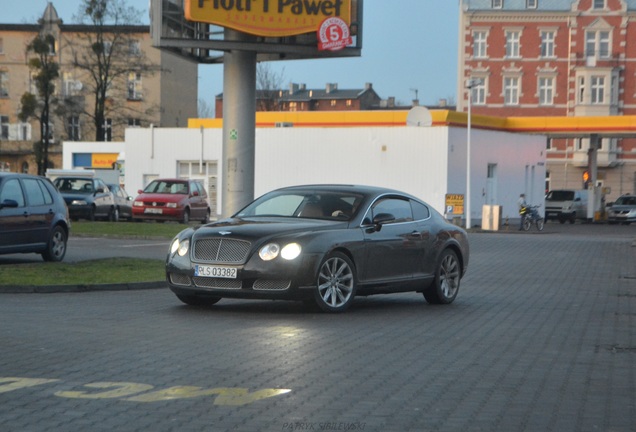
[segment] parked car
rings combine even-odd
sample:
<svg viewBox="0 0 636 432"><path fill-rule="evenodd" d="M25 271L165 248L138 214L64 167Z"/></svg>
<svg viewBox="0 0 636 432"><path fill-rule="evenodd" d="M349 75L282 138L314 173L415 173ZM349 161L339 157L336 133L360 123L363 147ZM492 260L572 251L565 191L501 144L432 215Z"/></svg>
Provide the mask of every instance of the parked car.
<svg viewBox="0 0 636 432"><path fill-rule="evenodd" d="M545 221L552 219L556 219L562 224L568 221L573 225L576 219L587 219L588 195L588 190L579 190L565 189L563 190L552 190L548 192L545 198Z"/></svg>
<svg viewBox="0 0 636 432"><path fill-rule="evenodd" d="M200 182L187 179L156 179L149 183L144 190L139 190L138 194L133 203L133 219L138 220L178 221L185 224L197 219L203 223L209 223L210 209L205 188Z"/></svg>
<svg viewBox="0 0 636 432"><path fill-rule="evenodd" d="M463 229L451 224L428 204L408 194L378 187L335 185L315 185L283 188L265 194L231 217L197 228L188 228L180 232L172 242L166 263L166 278L170 288L182 302L191 305L211 305L223 298L282 299L311 301L327 312L341 312L350 307L355 296L408 291L421 292L429 303L449 304L455 300L469 261L469 246L466 233Z"/></svg>
<svg viewBox="0 0 636 432"><path fill-rule="evenodd" d="M23 253L40 253L45 261L62 261L66 252L70 226L68 215L68 210L61 195L49 180L45 178L31 175L4 172L0 172L0 254Z"/></svg>
<svg viewBox="0 0 636 432"><path fill-rule="evenodd" d="M132 218L132 203L133 199L125 190L122 186L115 184L107 184L108 188L112 193L114 197L117 217L116 219L118 220L122 218L129 220L133 219Z"/></svg>
<svg viewBox="0 0 636 432"><path fill-rule="evenodd" d="M53 182L64 198L72 220L77 220L81 218L93 221L97 219L103 219L112 221L116 221L118 217L116 211L115 203L113 195L103 181L99 178L81 177L57 177Z"/></svg>
<svg viewBox="0 0 636 432"><path fill-rule="evenodd" d="M629 224L636 221L636 195L622 195L611 205L608 211L608 222L611 224L621 223L625 224Z"/></svg>

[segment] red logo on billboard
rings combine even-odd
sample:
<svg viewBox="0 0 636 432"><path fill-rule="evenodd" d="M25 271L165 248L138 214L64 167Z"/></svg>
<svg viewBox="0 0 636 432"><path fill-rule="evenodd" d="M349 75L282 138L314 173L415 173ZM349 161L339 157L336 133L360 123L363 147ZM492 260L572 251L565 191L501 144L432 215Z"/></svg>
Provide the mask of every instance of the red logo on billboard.
<svg viewBox="0 0 636 432"><path fill-rule="evenodd" d="M331 17L324 20L320 26L318 32L318 38L319 42L318 47L319 50L328 50L335 51L340 50L353 43L347 23L342 19L338 17Z"/></svg>

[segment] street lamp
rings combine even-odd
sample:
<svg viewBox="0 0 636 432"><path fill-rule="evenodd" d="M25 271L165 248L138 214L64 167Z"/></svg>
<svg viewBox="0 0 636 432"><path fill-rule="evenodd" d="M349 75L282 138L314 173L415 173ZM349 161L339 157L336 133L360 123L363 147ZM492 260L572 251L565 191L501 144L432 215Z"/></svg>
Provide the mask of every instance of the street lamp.
<svg viewBox="0 0 636 432"><path fill-rule="evenodd" d="M466 229L471 228L471 183L470 179L471 175L471 126L472 116L471 112L472 100L472 88L479 86L483 82L479 79L471 78L466 81L466 87L468 90L468 103L467 126L467 148L466 159L467 157L466 166L466 192L465 203L466 225Z"/></svg>

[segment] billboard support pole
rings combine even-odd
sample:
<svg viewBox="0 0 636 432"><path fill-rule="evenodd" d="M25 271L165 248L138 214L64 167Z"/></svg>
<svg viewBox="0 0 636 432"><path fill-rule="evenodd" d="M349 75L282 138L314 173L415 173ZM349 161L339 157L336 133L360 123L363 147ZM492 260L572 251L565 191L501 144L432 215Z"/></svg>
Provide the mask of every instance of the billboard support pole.
<svg viewBox="0 0 636 432"><path fill-rule="evenodd" d="M227 217L235 213L254 199L256 103L256 52L252 51L233 50L224 53L223 102L223 126L222 209L221 216ZM229 29L225 29L225 39L231 41L252 42L256 37Z"/></svg>

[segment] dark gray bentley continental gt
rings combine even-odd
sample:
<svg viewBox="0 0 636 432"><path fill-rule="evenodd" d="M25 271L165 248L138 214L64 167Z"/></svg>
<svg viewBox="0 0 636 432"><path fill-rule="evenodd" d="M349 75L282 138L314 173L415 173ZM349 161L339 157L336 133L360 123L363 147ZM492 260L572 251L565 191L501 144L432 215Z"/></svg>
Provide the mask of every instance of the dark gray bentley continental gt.
<svg viewBox="0 0 636 432"><path fill-rule="evenodd" d="M179 233L173 241L166 263L166 277L170 288L182 302L191 305L211 305L223 298L302 300L313 301L325 312L343 312L351 306L355 296L412 291L421 292L429 303L446 304L454 302L469 262L469 247L465 230L449 223L429 205L414 197L398 191L376 187L340 185L309 185L282 188L263 195L231 217L199 227L188 228Z"/></svg>

